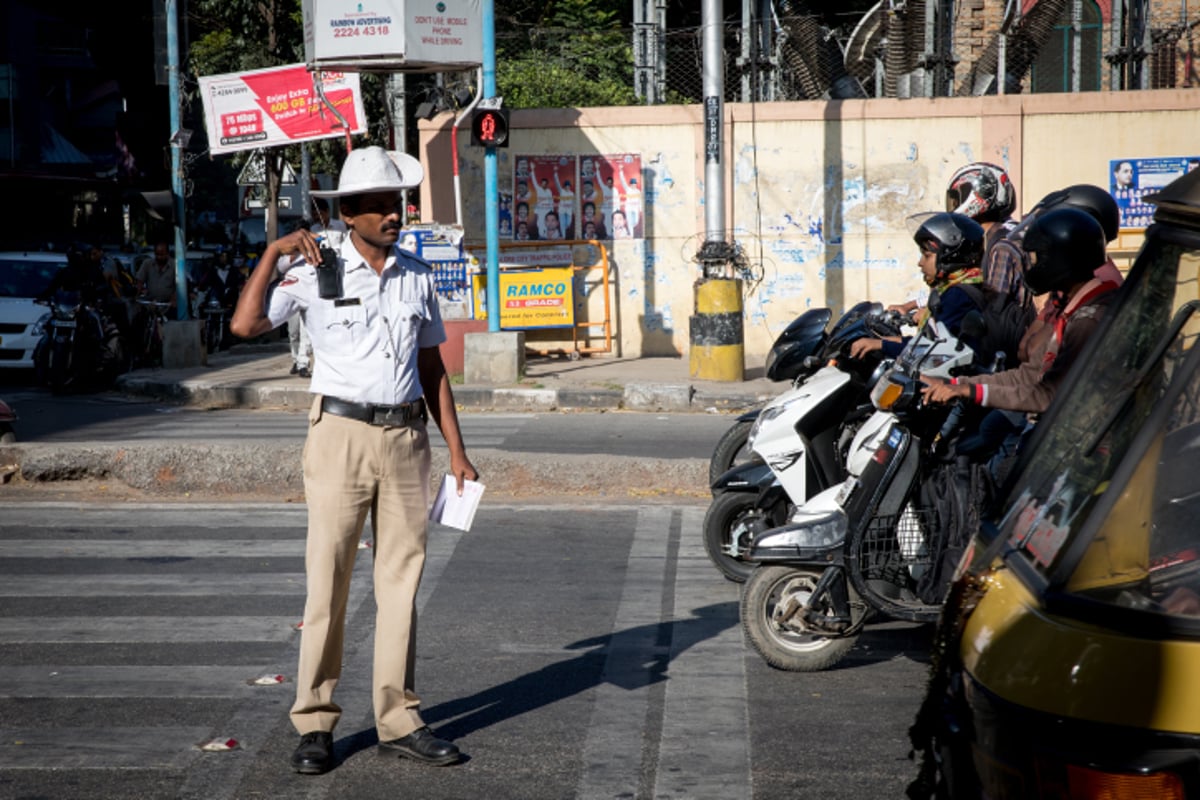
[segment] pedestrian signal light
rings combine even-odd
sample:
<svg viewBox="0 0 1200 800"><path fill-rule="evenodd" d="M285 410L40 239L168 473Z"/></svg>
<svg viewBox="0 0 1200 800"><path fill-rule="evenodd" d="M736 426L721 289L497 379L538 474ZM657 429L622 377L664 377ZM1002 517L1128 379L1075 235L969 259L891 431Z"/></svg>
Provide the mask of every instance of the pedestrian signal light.
<svg viewBox="0 0 1200 800"><path fill-rule="evenodd" d="M508 147L508 123L509 117L508 110L496 108L475 110L472 120L471 144L477 146Z"/></svg>

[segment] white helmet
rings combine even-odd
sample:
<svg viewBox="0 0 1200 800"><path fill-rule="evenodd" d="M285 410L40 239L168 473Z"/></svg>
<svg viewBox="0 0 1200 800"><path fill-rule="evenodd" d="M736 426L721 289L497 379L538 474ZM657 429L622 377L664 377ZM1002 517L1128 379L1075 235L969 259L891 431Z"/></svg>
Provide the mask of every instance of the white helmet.
<svg viewBox="0 0 1200 800"><path fill-rule="evenodd" d="M985 162L974 162L961 168L952 176L946 191L946 210L968 216L978 222L1000 221L1008 217L1016 206L1015 189L1006 171L997 165Z"/></svg>

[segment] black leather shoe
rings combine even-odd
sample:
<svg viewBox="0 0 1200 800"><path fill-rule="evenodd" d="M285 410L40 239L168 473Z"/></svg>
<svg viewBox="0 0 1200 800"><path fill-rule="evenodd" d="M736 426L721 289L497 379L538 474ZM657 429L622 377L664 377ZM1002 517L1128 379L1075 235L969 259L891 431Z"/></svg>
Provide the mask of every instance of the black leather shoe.
<svg viewBox="0 0 1200 800"><path fill-rule="evenodd" d="M296 372L297 376L303 379L307 379L311 378L311 370L307 367L301 367Z"/></svg>
<svg viewBox="0 0 1200 800"><path fill-rule="evenodd" d="M298 373L299 367L295 362L291 367L290 372L289 374L294 375Z"/></svg>
<svg viewBox="0 0 1200 800"><path fill-rule="evenodd" d="M423 727L404 737L379 743L380 754L398 756L408 758L432 765L448 765L459 761L462 755L458 747L450 742L437 738L428 727Z"/></svg>
<svg viewBox="0 0 1200 800"><path fill-rule="evenodd" d="M321 774L329 771L334 766L332 734L328 732L318 731L302 735L300 742L291 758L291 764L295 771L301 774Z"/></svg>

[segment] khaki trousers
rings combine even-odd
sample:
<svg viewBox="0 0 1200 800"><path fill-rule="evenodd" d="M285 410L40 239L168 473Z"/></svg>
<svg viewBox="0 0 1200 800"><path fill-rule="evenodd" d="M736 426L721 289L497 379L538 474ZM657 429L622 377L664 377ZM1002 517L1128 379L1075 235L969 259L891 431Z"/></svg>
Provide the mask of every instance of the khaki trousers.
<svg viewBox="0 0 1200 800"><path fill-rule="evenodd" d="M415 599L425 560L431 455L425 423L418 419L407 427L379 427L321 412L319 395L310 412L310 427L304 448L303 463L308 519L306 554L307 593L292 721L298 732L332 731L342 712L332 697L341 673L345 620L352 573L366 516L371 513L375 539L372 547L374 588L377 610L374 640L373 703L379 740L402 738L423 725L414 688L416 621Z"/></svg>

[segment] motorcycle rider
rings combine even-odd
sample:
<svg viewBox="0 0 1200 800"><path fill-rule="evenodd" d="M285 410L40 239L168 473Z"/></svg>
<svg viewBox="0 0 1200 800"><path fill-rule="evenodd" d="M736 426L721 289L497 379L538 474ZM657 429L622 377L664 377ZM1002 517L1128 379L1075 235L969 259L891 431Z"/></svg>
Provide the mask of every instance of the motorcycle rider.
<svg viewBox="0 0 1200 800"><path fill-rule="evenodd" d="M1053 306L1055 313L1028 335L1020 365L994 374L958 377L947 383L933 383L922 390L927 402L944 403L957 399L990 408L1039 414L1049 406L1055 392L1114 297L1118 283L1095 277L1095 272L1106 263L1105 232L1098 221L1082 209L1061 204L1037 215L1024 231L1023 246L1030 260L1023 277L1028 290L1036 296L1055 292L1047 305Z"/></svg>
<svg viewBox="0 0 1200 800"><path fill-rule="evenodd" d="M195 296L201 305L207 297L213 297L226 311L231 311L236 304L244 282L244 278L239 270L234 268L229 262L229 254L223 249L218 252L216 259L208 264L195 286ZM227 331L221 333L221 349L227 349L229 339Z"/></svg>
<svg viewBox="0 0 1200 800"><path fill-rule="evenodd" d="M1015 453L1022 435L1031 427L1027 408L1010 408L1014 403L1010 400L999 400L1008 406L996 406L981 420L978 431L959 442L958 452L978 460L987 460L993 479L998 481L1004 477L1003 468ZM1037 203L1010 238L1011 245L1021 253L1025 262L1023 243L1026 232L1037 218L1055 208L1074 208L1086 212L1101 226L1105 241L1112 242L1119 233L1119 212L1116 202L1107 191L1089 184L1076 184L1049 194ZM1031 348L1040 353L1067 303L1062 291L1051 291L1037 317L1027 330L1017 350L1018 365L1001 379L1015 391L1024 385L1032 396L1043 395L1047 407L1052 393L1047 396L1044 387L1038 388L1041 379L1040 358ZM1091 274L1095 280L1114 289L1123 284L1123 276L1105 252L1103 262ZM988 382L985 376L961 379L958 383Z"/></svg>
<svg viewBox="0 0 1200 800"><path fill-rule="evenodd" d="M962 319L979 306L961 286L982 284L981 265L986 232L981 225L963 214L952 212L939 212L930 214L918 214L910 218L910 223L916 226L913 238L921 253L918 263L924 280L931 290L930 300L917 319L918 328L931 313L937 321L942 322L955 337L960 337ZM876 350L881 350L884 356L894 358L902 351L908 339L881 339L865 337L851 344L850 355L854 358L861 358ZM977 351L977 361L987 361L991 356ZM978 344L967 341L968 345Z"/></svg>
<svg viewBox="0 0 1200 800"><path fill-rule="evenodd" d="M987 162L972 162L958 169L951 178L946 189L946 211L965 215L981 225L985 234L981 263L983 283L998 292L1024 300L1023 287L1020 277L1020 254L1006 247L997 247L1016 226L1010 217L1016 205L1016 190L1007 172L1000 166ZM903 304L889 306L889 310L909 313L917 308L919 302L911 300Z"/></svg>

